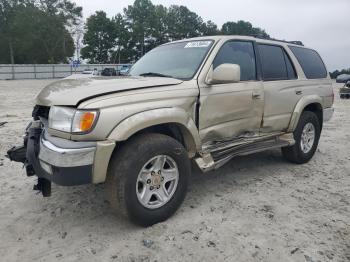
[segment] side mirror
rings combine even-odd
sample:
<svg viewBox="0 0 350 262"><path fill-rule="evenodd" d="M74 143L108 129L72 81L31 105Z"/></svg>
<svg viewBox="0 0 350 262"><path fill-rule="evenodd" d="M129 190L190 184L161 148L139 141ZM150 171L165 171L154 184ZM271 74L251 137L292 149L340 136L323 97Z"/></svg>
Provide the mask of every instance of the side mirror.
<svg viewBox="0 0 350 262"><path fill-rule="evenodd" d="M350 82L349 80L346 84L347 85L345 86L350 88Z"/></svg>
<svg viewBox="0 0 350 262"><path fill-rule="evenodd" d="M231 83L235 83L240 81L240 66L236 64L222 64L218 66L218 67L211 71L210 76L208 76L208 81L206 81L210 84L216 84Z"/></svg>

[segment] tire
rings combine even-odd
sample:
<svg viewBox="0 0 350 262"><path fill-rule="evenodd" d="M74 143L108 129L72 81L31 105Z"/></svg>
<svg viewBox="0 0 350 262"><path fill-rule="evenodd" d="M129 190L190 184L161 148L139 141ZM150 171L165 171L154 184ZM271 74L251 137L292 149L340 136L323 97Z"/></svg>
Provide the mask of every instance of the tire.
<svg viewBox="0 0 350 262"><path fill-rule="evenodd" d="M160 134L141 134L129 140L118 150L112 156L108 171L106 183L107 189L107 197L113 208L125 215L134 223L143 226L149 226L167 219L174 214L184 200L187 191L189 179L191 172L190 160L186 151L182 145L176 140L168 136ZM161 169L156 169L156 164L164 161ZM152 196L148 202L146 197L142 201L142 196L146 196L152 194ZM167 182L169 176L178 178ZM150 171L155 169L155 174ZM165 187L167 194L164 194ZM157 170L162 170L159 174Z"/></svg>
<svg viewBox="0 0 350 262"><path fill-rule="evenodd" d="M345 97L345 95L341 94L340 97L342 99L346 98Z"/></svg>
<svg viewBox="0 0 350 262"><path fill-rule="evenodd" d="M310 111L304 111L301 116L299 120L298 124L293 134L294 134L295 144L289 147L282 147L282 153L284 158L293 163L299 164L303 164L308 162L313 156L317 148L320 136L321 130L321 126L318 118L316 114ZM312 143L309 143L309 146L302 146L308 143L304 143L304 140L302 138L304 127L306 131L307 130L312 130L308 128L312 125L314 129L314 138L311 147L310 144ZM307 137L306 140L310 141Z"/></svg>

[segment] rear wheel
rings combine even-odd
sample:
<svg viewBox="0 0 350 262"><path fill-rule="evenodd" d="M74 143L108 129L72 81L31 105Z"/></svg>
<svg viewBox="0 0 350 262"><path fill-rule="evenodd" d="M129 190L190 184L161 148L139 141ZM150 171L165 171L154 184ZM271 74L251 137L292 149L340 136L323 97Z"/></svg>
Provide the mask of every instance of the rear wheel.
<svg viewBox="0 0 350 262"><path fill-rule="evenodd" d="M299 122L294 132L295 145L288 147L282 147L282 154L288 161L299 164L307 163L313 156L317 148L321 130L319 120L316 114L310 111L304 111L300 117Z"/></svg>
<svg viewBox="0 0 350 262"><path fill-rule="evenodd" d="M186 193L191 169L190 166L190 161L184 148L178 141L170 137L160 134L145 134L134 137L129 141L112 157L107 179L108 198L114 208L126 215L135 223L144 226L148 226L165 220L171 216L178 208L184 200Z"/></svg>

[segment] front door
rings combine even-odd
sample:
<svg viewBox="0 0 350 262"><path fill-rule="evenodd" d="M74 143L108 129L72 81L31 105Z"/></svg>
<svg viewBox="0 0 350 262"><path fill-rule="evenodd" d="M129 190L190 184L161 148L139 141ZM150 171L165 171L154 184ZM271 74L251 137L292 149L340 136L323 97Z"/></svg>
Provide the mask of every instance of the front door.
<svg viewBox="0 0 350 262"><path fill-rule="evenodd" d="M227 41L221 48L213 62L213 69L220 65L225 63L238 64L241 70L241 81L237 83L221 84L216 84L201 88L200 93L199 126L200 137L203 143L214 141L231 140L244 136L258 136L263 114L264 102L264 96L262 82L257 80L257 71L255 51L253 42L249 41L235 41Z"/></svg>

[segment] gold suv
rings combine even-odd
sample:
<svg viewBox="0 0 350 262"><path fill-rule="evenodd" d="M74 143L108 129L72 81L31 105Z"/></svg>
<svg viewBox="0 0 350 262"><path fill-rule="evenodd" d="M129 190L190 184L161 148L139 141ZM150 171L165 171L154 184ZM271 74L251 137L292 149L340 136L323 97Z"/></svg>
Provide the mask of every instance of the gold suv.
<svg viewBox="0 0 350 262"><path fill-rule="evenodd" d="M110 203L136 223L145 226L165 220L175 212L185 198L191 170L191 158L203 172L217 169L236 156L248 154L274 148L281 148L283 156L289 161L299 164L307 163L315 153L321 133L323 122L329 120L334 112L332 107L334 98L331 81L321 57L315 50L304 47L301 42L289 42L242 36L216 36L189 39L165 44L154 49L141 58L131 69L127 77L106 77L70 78L55 82L45 87L37 97L33 113L33 120L27 128L23 146L9 150L8 155L12 160L25 163L28 176L36 175L39 183L34 187L48 197L51 192L51 182L64 186L106 183Z"/></svg>

